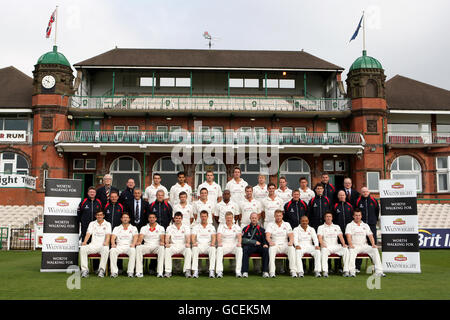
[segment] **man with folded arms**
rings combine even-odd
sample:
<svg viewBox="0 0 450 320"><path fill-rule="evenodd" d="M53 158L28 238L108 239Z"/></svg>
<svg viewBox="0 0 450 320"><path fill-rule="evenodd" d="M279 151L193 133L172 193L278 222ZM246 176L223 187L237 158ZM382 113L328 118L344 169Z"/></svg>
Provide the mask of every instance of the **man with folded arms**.
<svg viewBox="0 0 450 320"><path fill-rule="evenodd" d="M242 247L241 243L242 239L241 229L240 226L234 223L234 214L231 212L227 212L225 215L225 223L219 225L217 232L217 239L218 243L217 254L216 270L218 279L223 277L223 256L227 254L235 254L236 267L235 269L236 277L242 277L241 273L242 259Z"/></svg>
<svg viewBox="0 0 450 320"><path fill-rule="evenodd" d="M96 221L90 222L88 226L86 235L80 248L81 272L81 277L85 278L89 276L88 261L88 254L99 254L101 255L99 271L98 276L102 278L104 277L109 251L109 245L111 233L111 224L104 220L104 213L100 211L96 213ZM92 238L90 244L86 244L91 236Z"/></svg>
<svg viewBox="0 0 450 320"><path fill-rule="evenodd" d="M360 208L355 208L353 215L354 220L347 225L345 231L349 247L350 256L349 261L349 269L351 277L355 277L355 262L356 258L359 253L365 253L369 255L373 262L375 267L375 276L385 276L384 274L379 252L374 239L370 226L362 221L362 216ZM367 241L367 237L369 238L371 245L368 245Z"/></svg>
<svg viewBox="0 0 450 320"><path fill-rule="evenodd" d="M200 212L200 218L201 222L199 224L195 224L192 228L191 234L192 246L192 264L193 278L198 278L198 260L199 254L208 254L209 260L209 278L215 278L214 272L216 260L216 250L215 246L216 238L216 231L213 225L208 223L208 212L204 210Z"/></svg>
<svg viewBox="0 0 450 320"><path fill-rule="evenodd" d="M172 275L172 256L175 254L180 254L184 256L183 272L185 273L186 278L191 278L191 262L192 254L190 246L190 230L189 226L183 225L182 222L182 212L176 212L174 216L174 224L168 226L166 230L165 241L165 277L170 278Z"/></svg>
<svg viewBox="0 0 450 320"><path fill-rule="evenodd" d="M302 216L300 221L300 225L293 230L294 236L294 243L296 251L296 259L297 273L298 277L304 277L304 272L302 258L305 254L310 254L314 259L314 270L316 277L320 276L321 267L320 252L319 241L315 229L308 225L309 224L309 220L307 216Z"/></svg>
<svg viewBox="0 0 450 320"><path fill-rule="evenodd" d="M349 277L348 256L349 256L347 246L345 243L341 229L338 225L333 224L333 216L331 212L327 211L324 216L325 223L319 226L317 232L320 245L321 245L321 257L323 276L328 278L328 258L330 254L336 254L342 257L343 261L343 277ZM339 244L337 240L339 238L341 244Z"/></svg>
<svg viewBox="0 0 450 320"><path fill-rule="evenodd" d="M136 250L136 277L141 278L143 277L143 256L146 254L157 254L157 277L163 277L164 250L165 232L164 227L163 227L157 223L157 218L155 213L150 213L148 219L149 223L141 228L140 233L138 239Z"/></svg>
<svg viewBox="0 0 450 320"><path fill-rule="evenodd" d="M120 254L127 254L129 258L128 261L128 267L127 271L128 277L134 277L134 271L136 256L136 251L135 247L138 239L138 231L136 227L130 224L130 217L128 213L124 212L121 218L122 224L114 228L111 239L110 261L111 265L111 278L117 278L118 272L117 259Z"/></svg>
<svg viewBox="0 0 450 320"><path fill-rule="evenodd" d="M293 234L292 230L291 225L283 220L283 210L275 210L275 222L270 224L266 229L266 239L270 246L269 249L269 277L276 278L275 270L276 270L275 264L276 254L287 254L288 256L290 272L292 277L297 277L296 269L295 256L295 252Z"/></svg>

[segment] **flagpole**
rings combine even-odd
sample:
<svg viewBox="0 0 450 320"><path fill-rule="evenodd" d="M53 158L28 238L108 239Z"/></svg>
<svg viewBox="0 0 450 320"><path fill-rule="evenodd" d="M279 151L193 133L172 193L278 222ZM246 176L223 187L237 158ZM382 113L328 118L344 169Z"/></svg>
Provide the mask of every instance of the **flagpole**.
<svg viewBox="0 0 450 320"><path fill-rule="evenodd" d="M363 10L363 51L367 50L365 48L365 34L366 36L365 27L365 14Z"/></svg>
<svg viewBox="0 0 450 320"><path fill-rule="evenodd" d="M56 6L55 15L55 38L54 36L55 47L57 44L57 35L58 19L58 6Z"/></svg>

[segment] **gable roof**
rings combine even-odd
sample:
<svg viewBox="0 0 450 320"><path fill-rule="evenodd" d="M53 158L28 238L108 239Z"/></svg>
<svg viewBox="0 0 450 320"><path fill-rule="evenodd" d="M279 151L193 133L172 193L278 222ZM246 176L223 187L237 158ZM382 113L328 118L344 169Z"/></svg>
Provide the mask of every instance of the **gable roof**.
<svg viewBox="0 0 450 320"><path fill-rule="evenodd" d="M19 70L12 66L0 69L0 108L30 108L32 102L33 82L32 78L28 76Z"/></svg>
<svg viewBox="0 0 450 320"><path fill-rule="evenodd" d="M387 105L389 109L398 110L450 110L450 91L437 87L412 79L399 75L397 75L387 81L386 80L385 88Z"/></svg>
<svg viewBox="0 0 450 320"><path fill-rule="evenodd" d="M309 69L336 70L344 70L343 68L323 60L304 51L276 51L254 50L211 50L189 49L127 49L117 48L75 64L74 67L111 67L172 68L176 68L231 69Z"/></svg>

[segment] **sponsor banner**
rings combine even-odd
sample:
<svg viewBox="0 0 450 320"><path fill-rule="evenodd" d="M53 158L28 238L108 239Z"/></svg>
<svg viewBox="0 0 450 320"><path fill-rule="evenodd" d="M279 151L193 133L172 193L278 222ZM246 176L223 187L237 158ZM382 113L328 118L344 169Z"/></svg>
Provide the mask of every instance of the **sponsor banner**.
<svg viewBox="0 0 450 320"><path fill-rule="evenodd" d="M420 258L420 252L401 252L403 253L395 252L382 252L382 262L384 270L389 270L389 272L408 273L421 273Z"/></svg>
<svg viewBox="0 0 450 320"><path fill-rule="evenodd" d="M380 216L380 222L381 230L382 234L392 234L405 233L409 233L418 234L418 215L407 215L401 216L403 215L389 216Z"/></svg>
<svg viewBox="0 0 450 320"><path fill-rule="evenodd" d="M21 188L36 189L36 177L28 176L29 175L11 174L0 174L0 188Z"/></svg>
<svg viewBox="0 0 450 320"><path fill-rule="evenodd" d="M423 228L419 228L419 248L433 248L446 249L450 249L450 229L443 229Z"/></svg>
<svg viewBox="0 0 450 320"><path fill-rule="evenodd" d="M0 143L19 142L26 142L27 140L27 131L23 130L0 130Z"/></svg>
<svg viewBox="0 0 450 320"><path fill-rule="evenodd" d="M63 179L46 179L45 183L46 189L46 194L44 202L44 222L43 227L44 233L42 239L42 259L41 272L50 271L56 272L60 271L64 272L70 265L78 265L79 235L79 226L77 220L77 208L81 199L81 180Z"/></svg>
<svg viewBox="0 0 450 320"><path fill-rule="evenodd" d="M43 243L42 252L78 252L79 235L74 233L63 234L44 233L43 239Z"/></svg>
<svg viewBox="0 0 450 320"><path fill-rule="evenodd" d="M58 197L45 197L44 204L44 215L70 216L77 216L77 209L80 202L80 198L67 198L63 196Z"/></svg>
<svg viewBox="0 0 450 320"><path fill-rule="evenodd" d="M41 272L65 272L68 267L72 265L78 265L78 252L43 252L42 257Z"/></svg>
<svg viewBox="0 0 450 320"><path fill-rule="evenodd" d="M382 252L416 252L419 250L418 239L418 233L414 234L382 234Z"/></svg>
<svg viewBox="0 0 450 320"><path fill-rule="evenodd" d="M70 233L79 234L79 225L77 216L66 216L48 215L48 214L44 216L44 233Z"/></svg>
<svg viewBox="0 0 450 320"><path fill-rule="evenodd" d="M381 211L382 215L417 215L417 202L416 198L380 198Z"/></svg>
<svg viewBox="0 0 450 320"><path fill-rule="evenodd" d="M380 180L380 193L381 215L380 223L382 235L383 268L385 272L407 272L420 273L419 237L418 232L417 200L416 183L415 179L403 179L397 180L392 179L388 180Z"/></svg>

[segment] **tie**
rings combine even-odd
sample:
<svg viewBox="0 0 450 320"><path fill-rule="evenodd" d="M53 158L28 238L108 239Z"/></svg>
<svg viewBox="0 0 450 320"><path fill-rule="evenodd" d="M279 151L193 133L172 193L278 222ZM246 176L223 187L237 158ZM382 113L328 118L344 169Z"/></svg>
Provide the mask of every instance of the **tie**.
<svg viewBox="0 0 450 320"><path fill-rule="evenodd" d="M108 201L110 197L110 189L108 186L106 189L106 195Z"/></svg>
<svg viewBox="0 0 450 320"><path fill-rule="evenodd" d="M349 200L350 195L350 192L347 188L346 194L347 192L347 197Z"/></svg>
<svg viewBox="0 0 450 320"><path fill-rule="evenodd" d="M136 224L139 223L140 219L139 204L138 200L137 202L136 200L136 204L135 215L136 213L135 220Z"/></svg>

